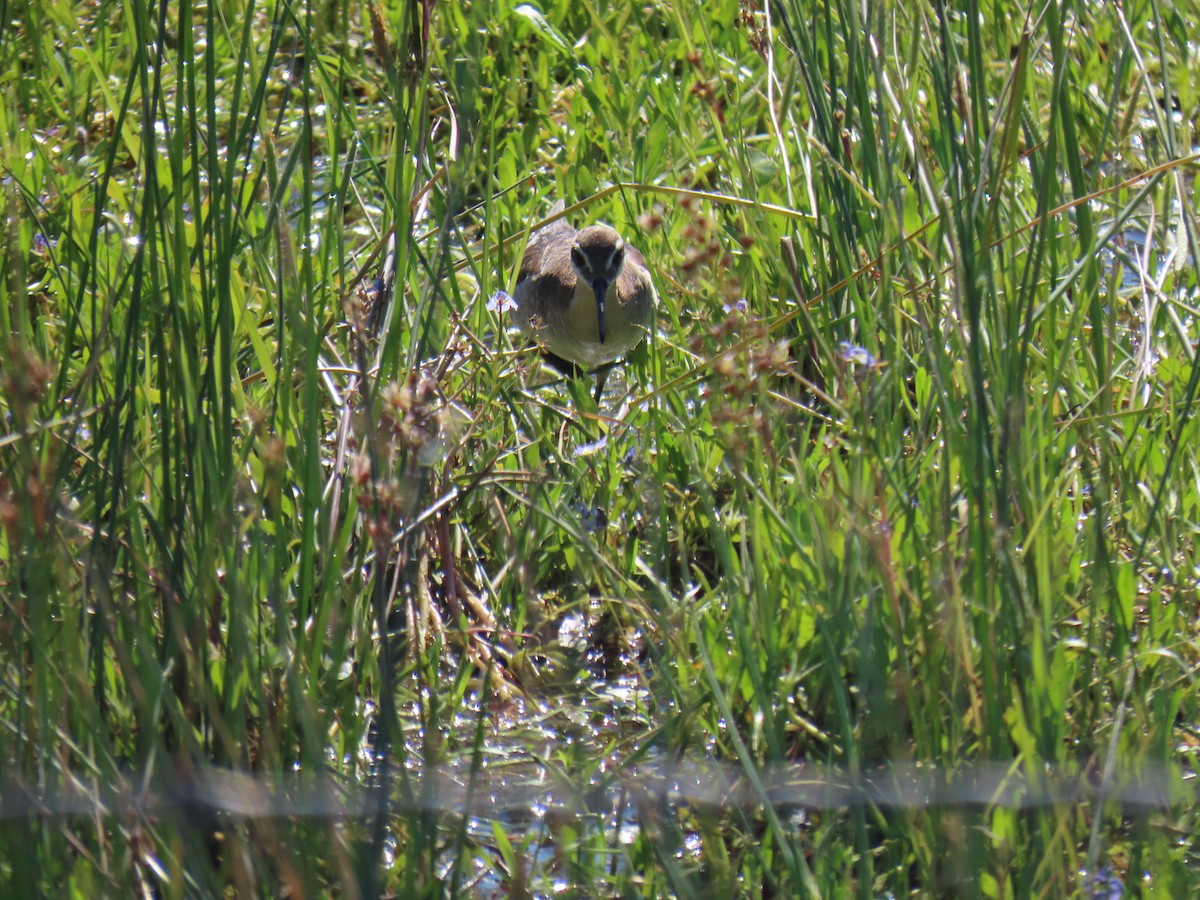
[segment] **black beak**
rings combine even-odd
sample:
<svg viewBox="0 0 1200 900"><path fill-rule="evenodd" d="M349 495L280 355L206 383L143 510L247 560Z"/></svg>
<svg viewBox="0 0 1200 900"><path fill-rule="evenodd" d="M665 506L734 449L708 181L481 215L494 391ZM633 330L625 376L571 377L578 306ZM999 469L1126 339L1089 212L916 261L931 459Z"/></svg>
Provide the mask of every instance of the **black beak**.
<svg viewBox="0 0 1200 900"><path fill-rule="evenodd" d="M598 330L599 340L602 345L605 341L605 297L608 285L608 282L602 279L596 279L592 284L593 291L597 302L598 322Z"/></svg>

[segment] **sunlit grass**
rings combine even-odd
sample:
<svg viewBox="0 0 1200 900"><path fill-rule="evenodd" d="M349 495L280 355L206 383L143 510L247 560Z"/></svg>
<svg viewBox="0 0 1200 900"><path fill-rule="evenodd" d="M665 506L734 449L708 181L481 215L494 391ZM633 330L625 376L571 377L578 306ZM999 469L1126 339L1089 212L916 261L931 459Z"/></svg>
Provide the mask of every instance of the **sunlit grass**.
<svg viewBox="0 0 1200 900"><path fill-rule="evenodd" d="M0 283L0 737L6 782L0 814L0 875L6 896L62 895L739 896L1097 896L1102 888L1187 897L1197 890L1196 444L1195 37L1173 8L890 10L881 4L702 4L657 6L446 4L424 7L150 6L128 3L12 7L0 33L0 181L6 213ZM528 232L560 197L576 223L607 220L647 255L660 299L658 329L594 401L591 383L544 370L489 301L511 285ZM912 771L930 778L923 791L872 792ZM397 237L395 290L380 284L390 235Z"/></svg>

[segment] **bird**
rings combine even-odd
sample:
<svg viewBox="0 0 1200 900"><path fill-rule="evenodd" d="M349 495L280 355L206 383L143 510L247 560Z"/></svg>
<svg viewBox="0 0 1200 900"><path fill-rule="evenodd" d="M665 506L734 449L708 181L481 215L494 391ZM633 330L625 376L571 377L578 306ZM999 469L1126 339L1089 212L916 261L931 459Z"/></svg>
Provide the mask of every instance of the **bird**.
<svg viewBox="0 0 1200 900"><path fill-rule="evenodd" d="M515 320L520 330L540 344L550 363L567 374L577 374L580 369L610 365L633 350L648 334L655 316L656 292L644 257L611 227L597 222L578 231L561 219L534 232L526 248L514 290ZM561 200L550 211L552 216L564 208Z"/></svg>

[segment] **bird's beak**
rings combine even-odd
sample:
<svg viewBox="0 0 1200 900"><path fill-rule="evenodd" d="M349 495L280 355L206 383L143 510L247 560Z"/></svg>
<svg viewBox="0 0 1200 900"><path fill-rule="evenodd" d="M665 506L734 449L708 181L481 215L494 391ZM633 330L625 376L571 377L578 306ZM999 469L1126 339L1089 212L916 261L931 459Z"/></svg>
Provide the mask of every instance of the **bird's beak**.
<svg viewBox="0 0 1200 900"><path fill-rule="evenodd" d="M608 282L602 279L596 279L592 284L593 291L596 299L598 316L598 332L599 340L602 345L605 341L605 297L608 285Z"/></svg>

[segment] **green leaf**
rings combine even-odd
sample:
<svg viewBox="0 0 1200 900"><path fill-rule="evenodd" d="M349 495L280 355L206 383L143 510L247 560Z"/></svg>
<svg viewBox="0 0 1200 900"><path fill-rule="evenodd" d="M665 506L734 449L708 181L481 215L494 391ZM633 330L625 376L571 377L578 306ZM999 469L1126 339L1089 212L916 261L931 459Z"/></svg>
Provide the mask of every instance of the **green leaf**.
<svg viewBox="0 0 1200 900"><path fill-rule="evenodd" d="M544 38L556 48L565 55L570 53L570 46L562 34L549 23L538 9L529 4L521 4L515 8L514 12L524 18L540 36Z"/></svg>
<svg viewBox="0 0 1200 900"><path fill-rule="evenodd" d="M764 186L775 180L779 173L780 166L773 158L757 148L749 147L746 152L752 174L758 186Z"/></svg>

